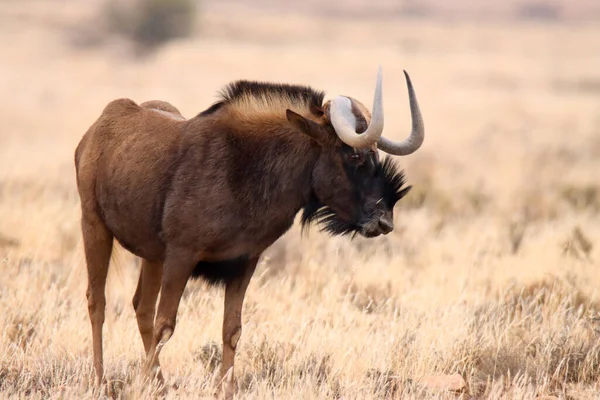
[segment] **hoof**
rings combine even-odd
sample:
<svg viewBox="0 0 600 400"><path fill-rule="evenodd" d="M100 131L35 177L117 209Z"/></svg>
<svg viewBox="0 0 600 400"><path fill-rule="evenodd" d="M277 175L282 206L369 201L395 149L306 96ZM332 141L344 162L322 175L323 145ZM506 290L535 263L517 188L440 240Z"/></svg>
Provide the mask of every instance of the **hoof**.
<svg viewBox="0 0 600 400"><path fill-rule="evenodd" d="M219 389L218 399L229 400L233 400L234 396L234 380L233 367L230 367L224 377L222 378Z"/></svg>

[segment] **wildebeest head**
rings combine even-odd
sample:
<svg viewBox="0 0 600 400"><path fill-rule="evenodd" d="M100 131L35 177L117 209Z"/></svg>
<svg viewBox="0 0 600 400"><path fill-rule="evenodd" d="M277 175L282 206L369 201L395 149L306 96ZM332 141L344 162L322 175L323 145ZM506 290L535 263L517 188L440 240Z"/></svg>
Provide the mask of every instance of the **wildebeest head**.
<svg viewBox="0 0 600 400"><path fill-rule="evenodd" d="M411 187L405 187L404 175L389 155L381 162L377 149L393 155L409 155L420 147L424 138L424 128L421 114L409 76L405 72L408 88L412 120L412 131L409 137L401 142L393 142L383 137L382 77L380 68L378 75L372 113L360 102L350 97L340 96L326 102L320 107L313 107L311 118L304 117L288 109L286 113L289 122L300 131L310 136L322 149L312 174L313 199L304 209L302 220L305 225L313 221L321 223L327 231L333 234L360 234L366 237L373 237L393 231L393 208L397 201L407 194Z"/></svg>

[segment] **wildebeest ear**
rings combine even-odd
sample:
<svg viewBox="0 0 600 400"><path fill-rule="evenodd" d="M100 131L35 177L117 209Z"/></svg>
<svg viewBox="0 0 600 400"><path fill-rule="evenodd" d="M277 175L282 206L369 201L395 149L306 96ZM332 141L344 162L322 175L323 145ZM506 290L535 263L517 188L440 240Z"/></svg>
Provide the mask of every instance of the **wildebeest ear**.
<svg viewBox="0 0 600 400"><path fill-rule="evenodd" d="M325 136L325 132L319 124L296 113L288 109L286 111L286 116L291 125L303 133L311 137L320 144L324 143Z"/></svg>

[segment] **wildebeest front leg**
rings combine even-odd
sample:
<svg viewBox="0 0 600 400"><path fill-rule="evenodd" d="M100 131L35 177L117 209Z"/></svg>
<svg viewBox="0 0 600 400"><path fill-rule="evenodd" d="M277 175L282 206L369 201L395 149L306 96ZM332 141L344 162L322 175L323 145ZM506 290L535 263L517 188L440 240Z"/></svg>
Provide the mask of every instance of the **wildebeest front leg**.
<svg viewBox="0 0 600 400"><path fill-rule="evenodd" d="M145 351L147 356L150 349L152 341L156 303L161 285L162 271L163 266L162 262L150 262L146 260L142 260L142 264L137 288L132 302L136 315L139 329L143 342Z"/></svg>
<svg viewBox="0 0 600 400"><path fill-rule="evenodd" d="M233 368L236 348L242 332L241 319L243 303L246 291L257 264L259 258L253 258L248 261L242 274L227 283L225 293L223 328L222 332L223 342L223 351L221 371L221 384L220 389L221 393L225 399L232 399L234 390L233 386L234 378L234 373ZM225 379L227 373L231 369L230 375Z"/></svg>
<svg viewBox="0 0 600 400"><path fill-rule="evenodd" d="M157 309L152 340L147 356L145 367L145 373L151 378L156 377L162 384L162 375L159 370L159 355L161 350L164 345L170 338L174 332L178 307L187 282L195 266L193 255L184 250L173 250L168 252L164 263L160 291L161 295Z"/></svg>

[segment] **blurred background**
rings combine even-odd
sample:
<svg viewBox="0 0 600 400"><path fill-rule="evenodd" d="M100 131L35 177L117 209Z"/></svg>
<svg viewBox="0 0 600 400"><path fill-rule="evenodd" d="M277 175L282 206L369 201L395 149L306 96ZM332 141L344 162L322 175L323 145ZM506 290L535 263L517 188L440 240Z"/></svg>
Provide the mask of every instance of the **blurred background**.
<svg viewBox="0 0 600 400"><path fill-rule="evenodd" d="M409 129L407 96L402 70L406 69L412 76L426 121L427 138L421 151L405 161L427 163L434 173L436 163L443 163L447 180L466 168L473 184L490 185L489 190L504 192L504 180L530 179L527 162L546 151L589 150L598 148L600 75L599 2L592 0L512 0L503 2L463 0L449 2L438 0L267 1L201 0L3 0L0 4L0 36L3 46L0 73L3 96L0 113L3 171L18 174L47 172L61 165L68 170L74 146L108 101L121 96L140 102L151 99L169 100L189 118L210 105L221 87L233 80L244 78L308 84L326 91L328 98L344 93L371 104L377 65L383 65L387 136L401 138ZM28 149L36 166L23 166L22 149ZM471 168L482 163L486 168Z"/></svg>

